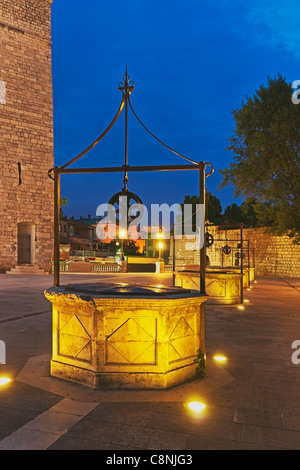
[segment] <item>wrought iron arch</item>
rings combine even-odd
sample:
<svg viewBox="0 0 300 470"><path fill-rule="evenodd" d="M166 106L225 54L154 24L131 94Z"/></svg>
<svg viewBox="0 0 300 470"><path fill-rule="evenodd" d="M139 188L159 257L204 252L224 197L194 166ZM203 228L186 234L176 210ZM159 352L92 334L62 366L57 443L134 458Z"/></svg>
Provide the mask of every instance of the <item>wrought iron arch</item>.
<svg viewBox="0 0 300 470"><path fill-rule="evenodd" d="M199 171L199 203L205 205L205 179L214 173L214 169L211 163L202 161L197 162L185 156L171 148L155 136L143 123L136 113L131 103L130 96L134 89L134 82L130 81L126 66L125 74L123 77L123 82L119 83L119 90L122 94L122 99L119 107L113 119L107 127L95 141L79 154L63 165L58 167L51 168L48 172L48 176L54 180L54 207L55 211L54 220L54 287L59 286L59 253L60 237L59 233L60 219L60 179L62 174L114 173L124 173L122 190L113 195L110 199L113 203L120 194L125 195L129 195L137 203L141 202L141 198L128 190L128 172L135 172L164 171L174 171L195 170ZM186 160L189 164L166 165L130 166L128 162L128 108L130 108L133 114L138 121L147 132L162 145L174 154ZM69 168L72 164L79 160L99 144L112 128L119 118L123 110L125 110L125 141L124 164L119 167L74 168ZM204 243L200 250L200 293L205 295L205 276L206 254L206 243ZM206 167L210 167L210 172L206 172Z"/></svg>

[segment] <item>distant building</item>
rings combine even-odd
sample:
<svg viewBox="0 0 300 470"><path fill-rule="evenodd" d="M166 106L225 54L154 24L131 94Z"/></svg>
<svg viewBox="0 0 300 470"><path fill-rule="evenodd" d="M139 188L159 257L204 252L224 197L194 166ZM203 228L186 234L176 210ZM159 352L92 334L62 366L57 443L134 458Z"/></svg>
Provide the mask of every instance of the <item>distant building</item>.
<svg viewBox="0 0 300 470"><path fill-rule="evenodd" d="M60 241L62 245L66 244L70 245L70 250L94 250L93 242L94 228L92 224L88 224L80 220L75 220L74 216L69 219L61 213L60 230Z"/></svg>
<svg viewBox="0 0 300 470"><path fill-rule="evenodd" d="M0 272L4 272L17 266L29 265L35 270L50 270L53 245L53 183L48 176L48 170L54 166L53 143L52 67L51 62L51 0L1 0L0 9L0 33L1 55L0 80L0 143L1 147L0 202Z"/></svg>

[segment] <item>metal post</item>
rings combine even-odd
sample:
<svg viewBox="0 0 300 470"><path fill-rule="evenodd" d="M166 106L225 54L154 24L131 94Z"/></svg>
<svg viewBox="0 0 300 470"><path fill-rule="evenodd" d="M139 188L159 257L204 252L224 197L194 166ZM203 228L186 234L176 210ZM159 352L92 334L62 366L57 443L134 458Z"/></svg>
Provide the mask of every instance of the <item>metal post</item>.
<svg viewBox="0 0 300 470"><path fill-rule="evenodd" d="M173 233L173 244L172 249L173 253L172 262L173 280L173 287L175 287L175 282L176 276L175 271L176 267L175 252L175 228L174 226Z"/></svg>
<svg viewBox="0 0 300 470"><path fill-rule="evenodd" d="M206 209L205 198L205 172L206 164L203 162L199 162L199 204L204 206L204 220L203 227L200 227L200 231L203 230L203 244L200 248L200 294L206 295L205 277L206 267L206 251L205 228L205 220L206 212L205 207ZM201 237L201 231L200 233L200 239Z"/></svg>
<svg viewBox="0 0 300 470"><path fill-rule="evenodd" d="M250 258L250 242L251 241L247 240L248 243L247 248L248 264L249 273L248 280L248 287L249 289L251 285L251 281L250 277L251 273Z"/></svg>
<svg viewBox="0 0 300 470"><path fill-rule="evenodd" d="M60 284L59 276L60 274L60 174L57 167L54 170L54 287L58 287Z"/></svg>
<svg viewBox="0 0 300 470"><path fill-rule="evenodd" d="M122 92L123 96L123 101L121 102L125 103L125 165L124 165L127 169L128 163L128 103L130 95L134 89L134 85L133 82L129 82L129 76L127 70L127 64L125 74L123 78L124 82L123 84L120 84L119 89ZM123 182L124 184L124 190L127 190L128 178L128 174L127 170L125 169Z"/></svg>
<svg viewBox="0 0 300 470"><path fill-rule="evenodd" d="M125 167L127 167L128 163L128 90L127 85L128 87L128 82L126 82L126 89L124 94L125 96ZM124 179L124 186L125 190L127 188L128 178L128 174L125 170Z"/></svg>
<svg viewBox="0 0 300 470"><path fill-rule="evenodd" d="M241 224L240 228L240 232L241 250L241 275L242 273L241 282L241 302L243 305L243 297L244 299L243 292L243 276L244 272L243 265L243 224Z"/></svg>

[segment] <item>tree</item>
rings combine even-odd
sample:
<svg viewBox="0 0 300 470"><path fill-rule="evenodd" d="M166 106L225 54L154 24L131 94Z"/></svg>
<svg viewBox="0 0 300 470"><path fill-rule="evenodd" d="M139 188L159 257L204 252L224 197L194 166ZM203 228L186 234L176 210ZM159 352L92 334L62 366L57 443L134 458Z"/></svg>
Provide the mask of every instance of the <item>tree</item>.
<svg viewBox="0 0 300 470"><path fill-rule="evenodd" d="M63 206L67 206L68 204L68 199L64 198L61 198L60 201L60 205Z"/></svg>
<svg viewBox="0 0 300 470"><path fill-rule="evenodd" d="M216 224L221 224L223 221L222 211L223 211L221 203L219 199L214 195L210 192L207 192L206 197L206 219L210 222Z"/></svg>
<svg viewBox="0 0 300 470"><path fill-rule="evenodd" d="M246 227L255 227L259 226L258 218L255 211L255 200L250 202L243 202L240 206L235 203L227 206L224 211L223 220L223 224L238 224L242 223Z"/></svg>
<svg viewBox="0 0 300 470"><path fill-rule="evenodd" d="M222 211L222 206L220 200L214 195L210 192L206 192L206 212L205 216L206 220L212 223L217 224L221 224L223 220ZM196 209L196 205L199 204L199 197L195 195L191 196L187 194L184 198L184 201L181 205L182 209L183 221L186 219L186 228L189 224L189 221L192 225L192 230L195 231L196 227L196 215L195 217ZM194 214L191 220L187 220L184 211L184 204L188 204L192 206L192 214Z"/></svg>
<svg viewBox="0 0 300 470"><path fill-rule="evenodd" d="M224 211L224 223L227 224L238 224L242 223L242 220L243 216L241 207L238 204L234 203L232 204L227 206Z"/></svg>
<svg viewBox="0 0 300 470"><path fill-rule="evenodd" d="M252 201L248 202L243 202L240 207L241 209L242 214L242 218L241 220L245 227L251 228L254 227L260 226L257 215L255 209L255 201Z"/></svg>
<svg viewBox="0 0 300 470"><path fill-rule="evenodd" d="M139 248L133 240L124 240L123 243L123 254L126 255L136 255L140 254L139 252ZM109 250L114 253L116 253L120 250L121 246L121 242L117 240L112 240L109 244Z"/></svg>
<svg viewBox="0 0 300 470"><path fill-rule="evenodd" d="M261 85L252 98L248 96L246 101L239 110L233 111L235 126L234 133L230 140L229 150L234 152L233 161L227 169L221 170L223 178L220 189L229 184L233 185L235 197L242 196L247 204L252 201L258 224L269 227L270 231L278 235L287 234L300 244L300 106L292 103L292 88L280 74L273 79L269 78L267 85Z"/></svg>

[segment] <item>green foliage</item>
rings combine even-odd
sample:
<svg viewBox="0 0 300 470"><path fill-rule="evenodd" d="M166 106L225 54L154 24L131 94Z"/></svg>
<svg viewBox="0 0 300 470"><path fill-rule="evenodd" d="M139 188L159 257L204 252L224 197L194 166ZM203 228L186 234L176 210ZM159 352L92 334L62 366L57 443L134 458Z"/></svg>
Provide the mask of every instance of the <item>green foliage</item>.
<svg viewBox="0 0 300 470"><path fill-rule="evenodd" d="M242 211L241 207L238 204L234 203L228 206L227 206L224 212L224 223L231 224L241 223L242 219Z"/></svg>
<svg viewBox="0 0 300 470"><path fill-rule="evenodd" d="M123 243L123 254L126 255L135 255L140 254L139 252L139 248L135 243L133 240L124 240ZM121 248L121 243L123 242L116 240L112 240L109 244L109 248L111 252L115 253L119 251Z"/></svg>
<svg viewBox="0 0 300 470"><path fill-rule="evenodd" d="M239 206L238 204L234 203L226 207L224 211L223 218L223 224L238 224L242 223L246 227L250 228L259 226L259 222L258 217L255 210L255 201L251 202L244 202Z"/></svg>
<svg viewBox="0 0 300 470"><path fill-rule="evenodd" d="M197 364L196 371L196 377L199 378L203 378L205 377L207 372L206 367L206 362L205 357L200 348L197 352L197 358L193 362Z"/></svg>
<svg viewBox="0 0 300 470"><path fill-rule="evenodd" d="M300 242L300 106L292 103L292 88L282 76L278 75L275 79L268 78L268 85L261 85L252 98L248 96L246 101L239 110L233 111L235 123L235 129L228 150L233 151L233 161L227 169L220 170L223 176L222 188L229 184L233 185L235 197L243 197L246 204L252 203L254 221L256 225L268 226L270 231L278 235L288 234L296 242Z"/></svg>
<svg viewBox="0 0 300 470"><path fill-rule="evenodd" d="M68 204L68 199L66 198L61 198L60 201L60 206L67 206Z"/></svg>
<svg viewBox="0 0 300 470"><path fill-rule="evenodd" d="M206 220L210 221L212 223L216 224L220 224L223 222L222 209L223 211L222 206L220 200L214 195L210 192L209 191L206 195Z"/></svg>
<svg viewBox="0 0 300 470"><path fill-rule="evenodd" d="M206 196L206 220L211 223L219 225L226 224L238 224L243 223L245 227L254 227L259 226L259 222L255 207L255 201L249 202L244 202L239 206L238 204L234 203L226 207L223 214L222 211L222 206L220 200L209 191ZM191 204L193 214L196 210L196 204L198 204L199 198L195 196L186 195L184 199L184 204ZM193 230L195 230L196 221L194 216L191 220ZM182 203L182 209L184 209L184 205ZM184 210L183 212L183 219L184 217Z"/></svg>
<svg viewBox="0 0 300 470"><path fill-rule="evenodd" d="M212 223L221 224L223 219L222 216L222 206L220 200L209 191L206 195L206 220L208 220ZM195 195L191 196L187 194L184 199L184 203L181 204L183 216L183 220L185 220L186 216L184 212L184 204L190 204L192 207L192 213L195 214L196 210L196 205L199 204L199 197ZM191 223L193 231L195 231L196 223L196 215L189 221L187 220L186 224Z"/></svg>

